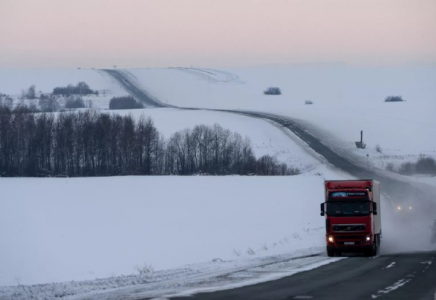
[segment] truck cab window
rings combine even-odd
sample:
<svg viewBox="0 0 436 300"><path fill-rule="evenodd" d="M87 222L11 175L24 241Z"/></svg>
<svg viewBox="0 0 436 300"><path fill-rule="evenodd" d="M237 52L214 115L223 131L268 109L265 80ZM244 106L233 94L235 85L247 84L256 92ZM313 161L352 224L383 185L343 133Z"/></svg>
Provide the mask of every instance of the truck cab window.
<svg viewBox="0 0 436 300"><path fill-rule="evenodd" d="M343 202L331 202L327 203L327 214L331 216L365 216L370 214L370 202L363 202L345 201Z"/></svg>

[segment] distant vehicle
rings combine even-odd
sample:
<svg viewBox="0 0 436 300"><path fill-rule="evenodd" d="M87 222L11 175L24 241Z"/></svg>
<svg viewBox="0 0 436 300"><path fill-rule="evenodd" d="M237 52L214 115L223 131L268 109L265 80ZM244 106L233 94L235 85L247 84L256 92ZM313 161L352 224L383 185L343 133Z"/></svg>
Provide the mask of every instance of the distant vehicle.
<svg viewBox="0 0 436 300"><path fill-rule="evenodd" d="M397 212L400 213L409 213L413 211L414 210L412 205L410 204L397 204L396 209Z"/></svg>
<svg viewBox="0 0 436 300"><path fill-rule="evenodd" d="M380 183L369 178L368 180L353 180L325 181L325 202L321 204L321 216L326 216L326 245L328 257L345 252L362 252L368 256L376 256L380 245L381 233L380 196Z"/></svg>

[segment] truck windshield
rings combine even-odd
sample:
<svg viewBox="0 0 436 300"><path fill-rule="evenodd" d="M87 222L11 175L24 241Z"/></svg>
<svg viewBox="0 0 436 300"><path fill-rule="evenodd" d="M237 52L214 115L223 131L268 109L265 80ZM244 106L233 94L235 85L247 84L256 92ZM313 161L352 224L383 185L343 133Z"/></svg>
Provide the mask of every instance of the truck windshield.
<svg viewBox="0 0 436 300"><path fill-rule="evenodd" d="M366 201L367 202L360 202L350 201L338 202L327 202L327 215L332 216L364 216L370 214L370 202Z"/></svg>

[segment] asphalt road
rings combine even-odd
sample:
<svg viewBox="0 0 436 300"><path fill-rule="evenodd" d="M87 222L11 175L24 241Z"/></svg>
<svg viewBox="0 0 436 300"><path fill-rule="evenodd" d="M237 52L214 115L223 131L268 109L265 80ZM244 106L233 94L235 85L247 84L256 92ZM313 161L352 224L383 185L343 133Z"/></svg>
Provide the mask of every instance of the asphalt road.
<svg viewBox="0 0 436 300"><path fill-rule="evenodd" d="M210 293L201 293L189 297L171 298L174 299L199 299L206 300L229 299L260 299L264 300L271 299L277 300L284 299L315 299L319 300L326 299L379 299L436 300L436 252L430 253L419 253L382 256L374 258L355 257L320 267L310 271L302 272L277 280L240 288Z"/></svg>
<svg viewBox="0 0 436 300"><path fill-rule="evenodd" d="M436 263L434 259L436 252L416 252L403 254L379 256L375 258L354 257L278 280L235 289L211 293L198 294L188 299L379 299L427 299L436 300ZM380 181L383 193L396 205L398 200L403 198L416 199L414 206L415 213L406 221L411 222L418 222L429 218L434 219L436 215L436 193L434 188L403 180L389 174L368 168L337 153L308 131L302 124L291 118L267 113L246 111L222 110L215 110L225 113L241 114L246 116L268 120L287 128L302 140L312 149L323 157L332 165L358 178L371 178ZM156 102L132 82L127 75L119 71L111 70L105 70L111 75L130 93L139 101L142 101L153 107L167 107L160 102Z"/></svg>

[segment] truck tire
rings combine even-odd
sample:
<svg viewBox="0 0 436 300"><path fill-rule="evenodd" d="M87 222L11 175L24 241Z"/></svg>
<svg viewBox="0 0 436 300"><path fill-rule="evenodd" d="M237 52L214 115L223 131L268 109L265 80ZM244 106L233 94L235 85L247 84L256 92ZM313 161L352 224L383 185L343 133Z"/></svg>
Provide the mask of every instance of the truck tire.
<svg viewBox="0 0 436 300"><path fill-rule="evenodd" d="M335 250L327 249L327 253L328 257L334 257L335 252L333 251Z"/></svg>
<svg viewBox="0 0 436 300"><path fill-rule="evenodd" d="M378 236L375 236L374 242L372 247L369 249L365 251L365 256L372 257L372 256L376 256L378 253L378 248L379 250L378 244L379 246L379 241Z"/></svg>
<svg viewBox="0 0 436 300"><path fill-rule="evenodd" d="M380 246L380 237L378 234L376 237L376 243L377 241L376 245L375 256L379 254Z"/></svg>
<svg viewBox="0 0 436 300"><path fill-rule="evenodd" d="M374 247L373 245L371 256L376 256L378 253L378 244L374 243Z"/></svg>

